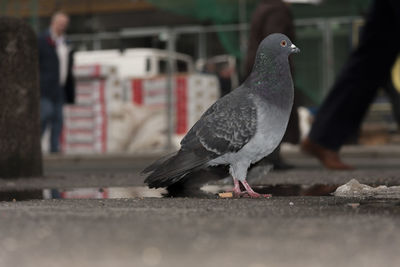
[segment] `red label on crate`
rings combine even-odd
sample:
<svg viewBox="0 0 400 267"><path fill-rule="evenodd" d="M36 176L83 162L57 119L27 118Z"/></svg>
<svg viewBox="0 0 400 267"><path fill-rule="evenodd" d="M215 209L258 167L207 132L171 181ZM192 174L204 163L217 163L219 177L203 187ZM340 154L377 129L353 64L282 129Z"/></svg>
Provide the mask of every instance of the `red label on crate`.
<svg viewBox="0 0 400 267"><path fill-rule="evenodd" d="M143 104L143 80L139 79L135 79L131 81L132 91L132 101L136 104Z"/></svg>
<svg viewBox="0 0 400 267"><path fill-rule="evenodd" d="M186 133L188 125L187 124L187 88L187 78L185 77L177 77L176 80L176 133L178 134L182 134Z"/></svg>
<svg viewBox="0 0 400 267"><path fill-rule="evenodd" d="M99 77L100 75L100 65L95 65L94 75L95 77Z"/></svg>

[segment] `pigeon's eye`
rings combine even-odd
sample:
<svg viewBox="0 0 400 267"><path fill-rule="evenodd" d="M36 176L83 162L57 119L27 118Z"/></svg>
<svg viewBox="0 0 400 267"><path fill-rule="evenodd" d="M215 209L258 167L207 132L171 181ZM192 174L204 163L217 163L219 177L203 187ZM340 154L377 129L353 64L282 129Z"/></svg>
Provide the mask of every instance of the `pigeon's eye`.
<svg viewBox="0 0 400 267"><path fill-rule="evenodd" d="M286 47L287 43L285 40L282 40L280 43L280 44L282 47Z"/></svg>

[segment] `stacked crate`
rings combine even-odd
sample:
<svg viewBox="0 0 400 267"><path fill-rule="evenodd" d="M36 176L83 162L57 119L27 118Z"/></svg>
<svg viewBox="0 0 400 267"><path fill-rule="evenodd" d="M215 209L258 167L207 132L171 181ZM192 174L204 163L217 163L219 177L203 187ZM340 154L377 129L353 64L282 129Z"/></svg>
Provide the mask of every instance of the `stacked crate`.
<svg viewBox="0 0 400 267"><path fill-rule="evenodd" d="M196 122L209 106L217 100L219 96L219 86L217 78L212 75L205 75L190 74L186 75L177 75L174 80L173 97L175 112L175 132L179 135L185 134L195 122ZM127 99L137 105L151 107L157 109L166 109L167 97L167 79L164 75L154 78L137 78L127 79L125 83L125 95Z"/></svg>
<svg viewBox="0 0 400 267"><path fill-rule="evenodd" d="M89 154L100 153L105 153L107 150L107 109L113 100L121 100L122 96L121 86L116 76L116 69L111 66L94 64L92 65L83 65L74 67L74 72L76 79L76 100L74 105L67 105L64 110L64 125L62 137L62 147L64 152L68 154L91 153Z"/></svg>

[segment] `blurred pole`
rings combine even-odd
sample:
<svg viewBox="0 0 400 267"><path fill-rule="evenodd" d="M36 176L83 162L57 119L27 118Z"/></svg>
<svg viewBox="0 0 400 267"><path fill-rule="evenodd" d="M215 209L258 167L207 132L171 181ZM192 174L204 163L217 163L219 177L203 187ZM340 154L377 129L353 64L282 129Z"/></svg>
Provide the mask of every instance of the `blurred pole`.
<svg viewBox="0 0 400 267"><path fill-rule="evenodd" d="M102 49L101 40L96 36L94 36L93 41L93 50L100 50Z"/></svg>
<svg viewBox="0 0 400 267"><path fill-rule="evenodd" d="M198 35L198 55L197 55L199 59L205 59L207 58L206 41L206 33L204 31L200 31Z"/></svg>
<svg viewBox="0 0 400 267"><path fill-rule="evenodd" d="M21 18L22 17L21 14L21 3L19 1L15 1L14 3L13 1L15 10L14 16L17 17Z"/></svg>
<svg viewBox="0 0 400 267"><path fill-rule="evenodd" d="M167 29L167 40L168 62L167 85L167 128L168 126L167 133L167 138L166 151L172 151L173 149L172 139L175 132L175 103L174 99L175 77L175 61L173 55L175 52L176 48L175 44L176 40L176 33L171 29Z"/></svg>
<svg viewBox="0 0 400 267"><path fill-rule="evenodd" d="M38 15L38 0L31 0L31 5L30 3L31 9L31 25L35 32L37 33L39 32Z"/></svg>
<svg viewBox="0 0 400 267"><path fill-rule="evenodd" d="M320 22L320 26L323 32L323 60L322 64L323 68L323 93L322 97L324 98L328 92L334 80L334 59L333 44L332 25L331 20L327 19L329 20L324 20Z"/></svg>
<svg viewBox="0 0 400 267"><path fill-rule="evenodd" d="M246 55L247 51L247 41L248 43L247 33L243 26L242 28L241 26L247 23L247 16L246 18L247 9L246 4L247 6L246 0L238 0L238 4L239 28L239 42L240 56L243 57ZM244 74L244 64L239 64L241 66L240 70L242 77ZM240 57L239 59L240 63L242 63L242 61Z"/></svg>

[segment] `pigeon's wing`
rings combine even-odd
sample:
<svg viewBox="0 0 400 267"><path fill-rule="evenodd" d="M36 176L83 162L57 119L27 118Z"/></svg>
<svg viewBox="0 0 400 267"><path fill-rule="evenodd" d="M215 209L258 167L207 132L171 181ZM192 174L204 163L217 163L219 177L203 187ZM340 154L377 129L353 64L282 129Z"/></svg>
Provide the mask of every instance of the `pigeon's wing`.
<svg viewBox="0 0 400 267"><path fill-rule="evenodd" d="M257 110L252 99L251 94L243 94L242 88L239 88L218 101L207 110L196 124L192 128L181 142L181 149L185 151L192 150L198 154L203 154L211 159L230 152L235 152L241 149L255 134L257 127Z"/></svg>

